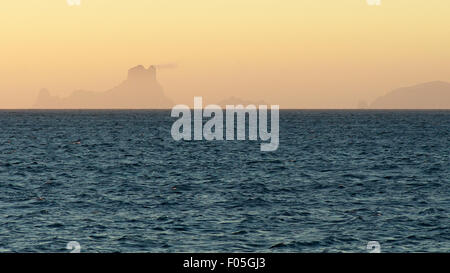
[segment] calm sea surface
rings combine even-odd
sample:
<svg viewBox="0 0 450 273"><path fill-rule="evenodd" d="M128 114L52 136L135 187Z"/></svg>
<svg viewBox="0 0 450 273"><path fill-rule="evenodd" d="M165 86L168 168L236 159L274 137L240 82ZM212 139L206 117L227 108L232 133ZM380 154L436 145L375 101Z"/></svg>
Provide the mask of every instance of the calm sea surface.
<svg viewBox="0 0 450 273"><path fill-rule="evenodd" d="M276 152L261 152L259 141L173 141L169 130L175 120L168 111L0 111L0 252L68 252L65 245L70 241L79 241L83 252L366 252L367 241L379 241L382 252L450 252L450 111L280 111L280 146Z"/></svg>

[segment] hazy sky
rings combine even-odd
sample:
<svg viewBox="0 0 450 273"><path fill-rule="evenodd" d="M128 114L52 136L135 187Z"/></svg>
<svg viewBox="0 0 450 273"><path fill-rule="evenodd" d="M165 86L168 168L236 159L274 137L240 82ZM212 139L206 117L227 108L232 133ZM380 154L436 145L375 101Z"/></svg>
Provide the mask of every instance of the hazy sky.
<svg viewBox="0 0 450 273"><path fill-rule="evenodd" d="M369 6L365 0L81 0L81 6L69 6L66 0L5 0L0 5L0 108L29 108L34 101L40 88L46 87L53 94L63 96L77 89L102 91L113 87L125 79L128 68L141 64L147 67L151 64L178 63L178 68L158 71L158 78L168 96L178 103L192 102L194 95L200 95L211 100L218 100L233 96L276 103L285 108L354 108L360 100L370 101L394 88L435 80L450 81L450 0L382 0L381 6Z"/></svg>

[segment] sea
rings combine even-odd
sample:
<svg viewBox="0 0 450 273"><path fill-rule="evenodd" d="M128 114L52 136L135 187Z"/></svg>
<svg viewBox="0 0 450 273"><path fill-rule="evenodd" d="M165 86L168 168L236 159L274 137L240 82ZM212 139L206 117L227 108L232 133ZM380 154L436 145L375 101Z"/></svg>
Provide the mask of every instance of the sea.
<svg viewBox="0 0 450 273"><path fill-rule="evenodd" d="M0 115L0 252L46 252L69 253L68 243L75 241L81 252L291 252L369 252L368 243L376 241L381 252L450 252L450 111L382 110L280 110L279 148L272 152L261 152L260 141L175 141L169 132L175 119L170 116L170 110L1 110Z"/></svg>

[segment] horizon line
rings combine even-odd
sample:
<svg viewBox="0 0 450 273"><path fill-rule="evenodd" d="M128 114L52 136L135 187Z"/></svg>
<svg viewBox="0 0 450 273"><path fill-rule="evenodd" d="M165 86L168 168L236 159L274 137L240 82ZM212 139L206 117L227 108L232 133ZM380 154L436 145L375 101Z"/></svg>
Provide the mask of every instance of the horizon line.
<svg viewBox="0 0 450 273"><path fill-rule="evenodd" d="M141 111L169 110L173 108L0 108L0 111L18 110L25 111L65 111L69 110L78 111L97 111L101 110L110 111L128 111L132 110ZM429 111L446 111L450 110L450 108L279 108L279 110L344 110L367 111L397 111L395 110L402 111L412 111L416 110ZM194 107L189 109L194 110ZM217 108L220 109L225 110L227 109Z"/></svg>

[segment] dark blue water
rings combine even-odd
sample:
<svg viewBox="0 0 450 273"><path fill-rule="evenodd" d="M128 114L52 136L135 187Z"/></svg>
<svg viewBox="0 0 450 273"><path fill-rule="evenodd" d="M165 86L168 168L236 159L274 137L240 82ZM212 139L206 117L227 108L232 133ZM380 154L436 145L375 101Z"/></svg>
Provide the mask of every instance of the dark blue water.
<svg viewBox="0 0 450 273"><path fill-rule="evenodd" d="M367 241L379 241L382 252L450 252L450 111L281 111L280 116L280 146L276 152L260 152L260 143L253 141L175 142L169 133L174 120L168 111L0 111L0 252L68 252L65 245L70 241L78 241L85 252L366 252Z"/></svg>

